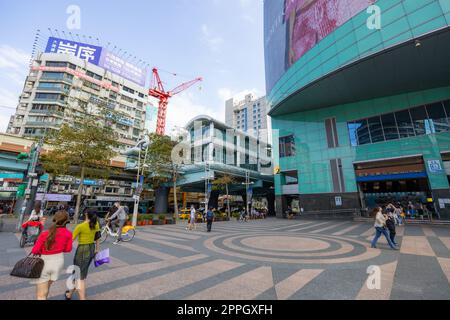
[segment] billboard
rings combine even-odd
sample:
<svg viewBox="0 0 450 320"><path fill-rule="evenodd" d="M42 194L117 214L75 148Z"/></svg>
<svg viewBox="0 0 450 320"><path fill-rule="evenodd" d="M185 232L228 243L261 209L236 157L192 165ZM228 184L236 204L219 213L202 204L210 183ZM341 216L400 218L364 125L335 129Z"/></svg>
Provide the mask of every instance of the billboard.
<svg viewBox="0 0 450 320"><path fill-rule="evenodd" d="M376 0L273 0L264 2L264 28L265 50L266 78L266 86L267 92L270 92L275 84L289 68L303 56L307 52L337 28L346 22L360 12L376 2Z"/></svg>
<svg viewBox="0 0 450 320"><path fill-rule="evenodd" d="M46 48L45 53L56 53L73 55L74 56L96 65L100 64L99 63L102 52L102 48L98 46L89 45L89 44L72 41L53 37L49 37Z"/></svg>
<svg viewBox="0 0 450 320"><path fill-rule="evenodd" d="M53 37L49 37L45 52L48 53L52 53L69 54L101 67L115 74L133 82L143 87L145 87L147 71L145 68L141 68L123 59L109 51L105 48L75 41Z"/></svg>

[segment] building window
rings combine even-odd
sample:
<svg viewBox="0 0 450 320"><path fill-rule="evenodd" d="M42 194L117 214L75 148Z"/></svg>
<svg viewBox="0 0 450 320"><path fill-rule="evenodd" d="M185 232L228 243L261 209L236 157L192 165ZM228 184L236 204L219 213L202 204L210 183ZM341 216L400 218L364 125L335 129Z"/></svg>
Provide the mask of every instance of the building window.
<svg viewBox="0 0 450 320"><path fill-rule="evenodd" d="M294 170L290 171L282 172L282 177L284 180L284 185L293 185L298 184L298 172L297 170Z"/></svg>
<svg viewBox="0 0 450 320"><path fill-rule="evenodd" d="M429 122L428 122L430 126L431 132L438 132L436 133L449 131L449 126L447 117L443 104L440 102L432 104L426 106L427 113L429 118Z"/></svg>
<svg viewBox="0 0 450 320"><path fill-rule="evenodd" d="M327 139L328 147L331 148L335 148L339 146L338 142L337 129L336 124L336 120L335 118L325 119L325 126Z"/></svg>
<svg viewBox="0 0 450 320"><path fill-rule="evenodd" d="M341 159L331 159L330 162L331 171L333 186L333 192L338 193L340 193L345 192L345 188L343 172Z"/></svg>
<svg viewBox="0 0 450 320"><path fill-rule="evenodd" d="M414 129L413 127L409 110L402 110L404 111L394 112L397 123L399 131L400 138L406 138L408 137L415 136Z"/></svg>
<svg viewBox="0 0 450 320"><path fill-rule="evenodd" d="M386 114L381 116L381 120L385 139L386 141L391 140L399 139L399 134L395 116L392 112L391 114Z"/></svg>
<svg viewBox="0 0 450 320"><path fill-rule="evenodd" d="M412 109L410 109L411 118L413 123L414 130L416 135L423 135L426 133L425 122L427 118L426 111L424 106L420 106Z"/></svg>
<svg viewBox="0 0 450 320"><path fill-rule="evenodd" d="M348 122L348 127L351 145L355 146L378 142L387 141L429 134L444 132L450 132L450 100L439 102L412 108L369 118Z"/></svg>
<svg viewBox="0 0 450 320"><path fill-rule="evenodd" d="M102 76L101 76L90 71L88 71L87 70L86 75L97 80L102 80Z"/></svg>
<svg viewBox="0 0 450 320"><path fill-rule="evenodd" d="M287 157L295 156L295 142L293 134L288 136L282 137L279 138L279 154L280 158Z"/></svg>

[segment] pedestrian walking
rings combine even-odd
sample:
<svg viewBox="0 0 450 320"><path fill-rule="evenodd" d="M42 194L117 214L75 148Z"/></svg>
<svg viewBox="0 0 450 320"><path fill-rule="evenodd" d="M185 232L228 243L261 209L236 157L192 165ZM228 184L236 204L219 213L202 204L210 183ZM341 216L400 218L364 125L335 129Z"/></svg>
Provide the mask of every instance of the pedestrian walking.
<svg viewBox="0 0 450 320"><path fill-rule="evenodd" d="M379 207L374 209L373 214L375 214L375 220L374 227L376 232L374 237L371 243L371 248L376 248L376 245L379 238L382 234L384 235L390 247L394 250L398 250L392 242L389 235L388 231L386 227L386 219L383 215L382 213L382 209Z"/></svg>
<svg viewBox="0 0 450 320"><path fill-rule="evenodd" d="M77 226L73 232L73 237L71 238L75 241L78 237L78 246L72 263L80 268L80 276L78 289L67 290L65 294L65 300L71 300L75 291L78 291L78 293L80 300L86 300L86 280L89 268L95 256L99 251L99 239L96 239L96 235L100 230L100 226L98 221L96 212L89 210L86 215L85 221Z"/></svg>
<svg viewBox="0 0 450 320"><path fill-rule="evenodd" d="M196 210L193 204L192 206L191 204L190 217L187 229L189 230L196 229Z"/></svg>
<svg viewBox="0 0 450 320"><path fill-rule="evenodd" d="M209 208L206 214L207 230L207 232L211 232L212 224L213 223L214 215L213 210L210 208Z"/></svg>
<svg viewBox="0 0 450 320"><path fill-rule="evenodd" d="M66 227L66 225L69 221L68 213L64 211L58 211L53 218L53 223L49 229L41 233L34 246L32 249L32 254L36 255L40 255L44 262L44 266L40 278L31 282L36 285L36 294L38 300L47 300L51 285L57 280L64 267L64 254L72 251L72 234Z"/></svg>
<svg viewBox="0 0 450 320"><path fill-rule="evenodd" d="M386 226L389 232L389 236L392 242L395 246L399 246L398 245L395 241L396 231L395 220L394 215L392 212L388 212L387 214L386 221Z"/></svg>

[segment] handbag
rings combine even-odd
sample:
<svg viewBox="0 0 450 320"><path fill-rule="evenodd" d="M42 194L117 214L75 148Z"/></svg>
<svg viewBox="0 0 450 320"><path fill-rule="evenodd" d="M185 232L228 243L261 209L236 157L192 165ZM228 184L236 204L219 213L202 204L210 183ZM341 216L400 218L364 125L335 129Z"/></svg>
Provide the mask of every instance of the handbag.
<svg viewBox="0 0 450 320"><path fill-rule="evenodd" d="M110 261L109 252L109 248L108 248L98 252L95 256L94 263L95 267L98 267L106 263L109 263Z"/></svg>
<svg viewBox="0 0 450 320"><path fill-rule="evenodd" d="M23 278L33 279L37 279L41 277L41 275L44 265L44 260L37 256L30 256L31 252L26 258L22 259L16 263L13 269L10 274L12 276Z"/></svg>

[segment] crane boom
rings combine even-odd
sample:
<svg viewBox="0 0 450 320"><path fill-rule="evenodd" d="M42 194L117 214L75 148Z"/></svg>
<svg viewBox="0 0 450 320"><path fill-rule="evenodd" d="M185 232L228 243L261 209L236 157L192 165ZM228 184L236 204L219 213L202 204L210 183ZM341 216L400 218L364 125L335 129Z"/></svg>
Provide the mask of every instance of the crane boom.
<svg viewBox="0 0 450 320"><path fill-rule="evenodd" d="M153 68L152 71L153 75L152 78L151 87L149 90L149 95L158 99L159 102L156 133L159 135L164 135L165 131L166 116L167 106L170 98L175 95L180 93L185 90L186 90L198 82L203 81L200 77L190 81L181 84L170 91L165 91L164 87L159 75L157 68Z"/></svg>

